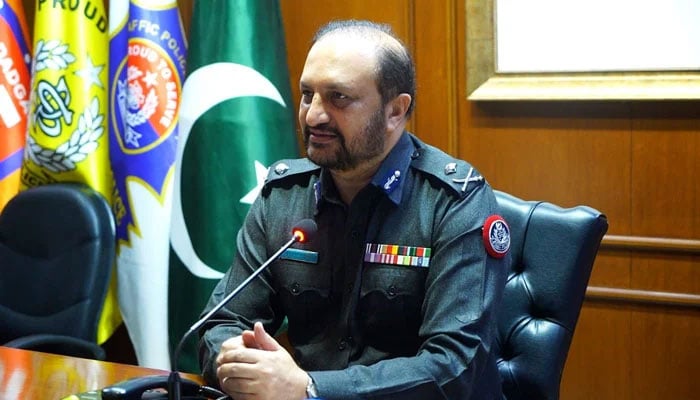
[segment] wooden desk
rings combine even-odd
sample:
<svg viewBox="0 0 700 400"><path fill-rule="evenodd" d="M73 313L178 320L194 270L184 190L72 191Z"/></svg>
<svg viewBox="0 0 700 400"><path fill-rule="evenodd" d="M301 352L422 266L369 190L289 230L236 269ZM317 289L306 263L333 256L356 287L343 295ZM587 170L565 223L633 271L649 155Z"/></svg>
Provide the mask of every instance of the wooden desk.
<svg viewBox="0 0 700 400"><path fill-rule="evenodd" d="M129 365L78 358L10 348L0 346L0 399L4 400L45 399L58 400L70 395L99 389L130 378L149 375L167 375L169 371L145 368L133 365ZM189 374L183 374L183 376L201 383L203 382L200 376Z"/></svg>

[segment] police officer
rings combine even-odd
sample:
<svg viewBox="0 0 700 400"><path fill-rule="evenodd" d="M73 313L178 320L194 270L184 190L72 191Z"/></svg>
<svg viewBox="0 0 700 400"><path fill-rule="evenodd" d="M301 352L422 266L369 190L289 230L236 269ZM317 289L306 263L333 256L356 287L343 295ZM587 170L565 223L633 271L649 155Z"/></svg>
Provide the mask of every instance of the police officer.
<svg viewBox="0 0 700 400"><path fill-rule="evenodd" d="M494 399L503 397L494 352L496 311L502 295L509 239L507 224L497 216L497 204L490 186L472 166L420 141L404 129L414 104L416 74L408 51L387 26L365 21L333 21L317 31L300 79L301 98L299 118L308 158L279 161L270 168L266 182L238 234L236 255L231 268L215 288L205 313L289 240L291 227L300 220L312 217L319 227L315 240L291 248L213 317L218 321L207 326L200 341L200 358L205 379L237 399ZM286 318L292 355L272 337Z"/></svg>

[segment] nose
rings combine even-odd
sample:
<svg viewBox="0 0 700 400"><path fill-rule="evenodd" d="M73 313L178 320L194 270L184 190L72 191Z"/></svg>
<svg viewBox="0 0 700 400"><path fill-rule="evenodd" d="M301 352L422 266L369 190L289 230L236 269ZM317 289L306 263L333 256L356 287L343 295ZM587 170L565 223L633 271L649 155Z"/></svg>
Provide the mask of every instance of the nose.
<svg viewBox="0 0 700 400"><path fill-rule="evenodd" d="M329 122L330 118L325 109L324 105L323 100L317 92L313 97L311 101L308 105L306 109L306 113L304 117L305 121L308 126L317 126Z"/></svg>

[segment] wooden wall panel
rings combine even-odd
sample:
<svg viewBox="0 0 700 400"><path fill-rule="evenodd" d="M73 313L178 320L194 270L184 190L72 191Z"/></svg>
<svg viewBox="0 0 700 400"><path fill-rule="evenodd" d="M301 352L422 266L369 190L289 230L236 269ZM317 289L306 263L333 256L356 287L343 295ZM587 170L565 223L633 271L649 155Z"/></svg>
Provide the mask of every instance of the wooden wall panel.
<svg viewBox="0 0 700 400"><path fill-rule="evenodd" d="M424 141L440 148L452 154L456 154L459 139L458 128L458 91L456 78L459 73L456 62L457 52L457 20L455 0L434 1L429 8L419 1L413 8L413 53L418 79L416 95L416 110L408 129L419 136ZM421 76L421 71L430 71L429 76Z"/></svg>
<svg viewBox="0 0 700 400"><path fill-rule="evenodd" d="M583 307L565 367L561 385L561 400L569 400L614 399L618 400L631 399L631 341L631 315L625 307L589 302Z"/></svg>
<svg viewBox="0 0 700 400"><path fill-rule="evenodd" d="M698 366L698 357L700 357L700 347L698 343L700 328L700 310L692 310L663 307L652 307L645 309L635 310L631 316L631 331L634 339L630 350L631 392L630 399L700 399L697 388Z"/></svg>
<svg viewBox="0 0 700 400"><path fill-rule="evenodd" d="M623 252L617 251L613 252L607 251L600 251L598 255L589 281L589 285L603 287L628 288L630 287L631 256L630 252Z"/></svg>
<svg viewBox="0 0 700 400"><path fill-rule="evenodd" d="M697 183L700 176L700 123L697 103L685 104L681 103L671 107L660 103L657 107L638 105L634 111L641 116L633 121L634 134L632 151L633 157L633 170L632 191L636 200L632 206L633 233L641 235L680 238L700 238L700 194ZM667 117L659 116L660 109L667 111Z"/></svg>
<svg viewBox="0 0 700 400"><path fill-rule="evenodd" d="M677 293L700 294L700 268L698 268L700 258L697 256L681 255L661 255L635 254L632 258L631 287L645 290Z"/></svg>
<svg viewBox="0 0 700 400"><path fill-rule="evenodd" d="M630 134L627 128L629 122L619 117L617 113L625 113L624 108L619 109L602 104L595 107L575 107L571 105L538 103L534 104L497 103L477 104L464 100L465 119L461 121L459 154L477 166L495 188L508 191L523 198L541 198L566 206L585 204L603 210L611 221L620 222L612 226L612 231L621 234L629 233L629 226L624 222L629 220L629 189L631 160L629 151ZM612 116L592 116L597 112L613 112Z"/></svg>

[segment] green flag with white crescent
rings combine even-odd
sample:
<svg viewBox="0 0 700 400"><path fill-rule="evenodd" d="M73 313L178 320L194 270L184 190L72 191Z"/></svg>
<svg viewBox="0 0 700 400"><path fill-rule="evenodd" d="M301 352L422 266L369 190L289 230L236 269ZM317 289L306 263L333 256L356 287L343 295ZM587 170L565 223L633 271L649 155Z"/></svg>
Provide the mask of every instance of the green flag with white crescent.
<svg viewBox="0 0 700 400"><path fill-rule="evenodd" d="M268 166L278 159L298 157L299 153L295 130L294 108L292 103L283 29L278 0L208 0L195 2L191 24L186 79L183 88L173 198L169 300L170 343L174 347L188 329L198 318L215 285L230 265L235 251L237 233L266 176ZM195 337L191 337L182 350L178 365L181 371L199 372Z"/></svg>

